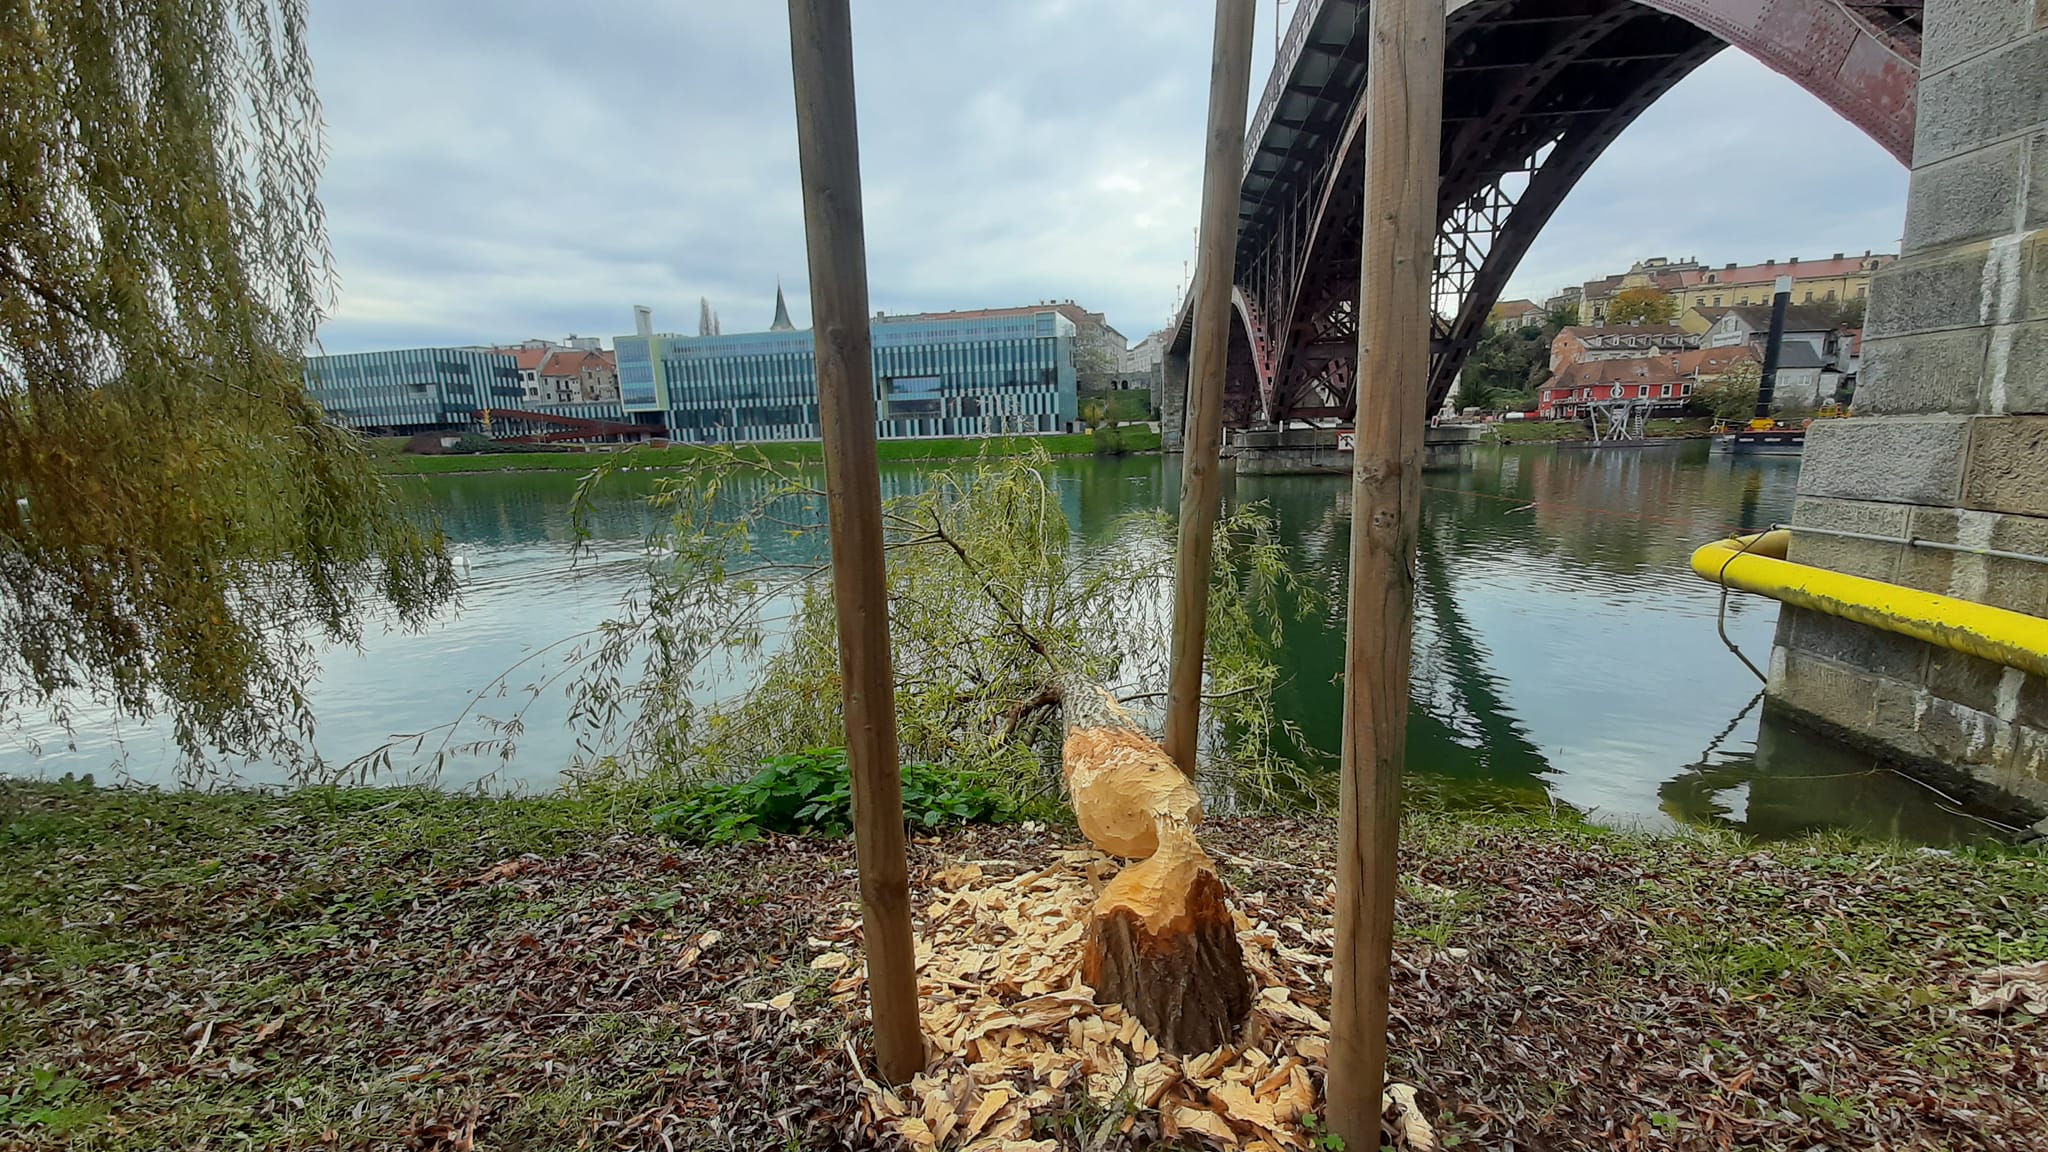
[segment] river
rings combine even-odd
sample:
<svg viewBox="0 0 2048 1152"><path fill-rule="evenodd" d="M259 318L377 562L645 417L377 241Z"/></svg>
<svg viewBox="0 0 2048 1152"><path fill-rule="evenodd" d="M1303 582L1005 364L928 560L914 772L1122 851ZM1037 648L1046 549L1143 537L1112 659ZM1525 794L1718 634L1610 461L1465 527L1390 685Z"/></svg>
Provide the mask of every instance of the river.
<svg viewBox="0 0 2048 1152"><path fill-rule="evenodd" d="M1428 473L1421 536L1409 767L1474 803L1561 801L1615 825L1718 824L1768 839L1833 828L1940 845L1983 834L1988 825L1923 785L1764 713L1756 680L1717 635L1720 593L1691 574L1686 557L1700 542L1790 519L1798 461L1709 456L1704 441L1679 448L1592 451L1536 446L1479 448L1472 468ZM462 605L421 635L371 627L361 651L328 651L312 696L322 757L345 762L402 733L424 732L455 719L483 691L471 717L507 717L550 666L543 652L496 690L492 679L542 648L600 623L636 584L634 563L648 516L637 498L652 482L645 473L622 476L590 522L595 555L575 559L568 504L575 473L513 472L420 479L466 571ZM1349 480L1338 476L1244 477L1229 480L1227 500L1267 502L1297 563L1327 594L1323 618L1289 625L1278 709L1322 750L1337 747ZM170 783L175 759L161 724L119 727L90 707L77 713L73 737L37 724L0 745L0 772L41 777L73 773ZM1083 540L1102 541L1126 511L1178 506L1178 456L1059 460L1055 469L1069 519ZM456 756L442 769L441 784L548 790L579 751L558 685L529 706L514 757ZM1777 605L1738 593L1726 602L1726 635L1761 667L1768 658ZM243 782L272 782L278 772L259 763L222 766ZM885 485L915 485L917 465L885 465ZM488 734L472 720L454 742Z"/></svg>

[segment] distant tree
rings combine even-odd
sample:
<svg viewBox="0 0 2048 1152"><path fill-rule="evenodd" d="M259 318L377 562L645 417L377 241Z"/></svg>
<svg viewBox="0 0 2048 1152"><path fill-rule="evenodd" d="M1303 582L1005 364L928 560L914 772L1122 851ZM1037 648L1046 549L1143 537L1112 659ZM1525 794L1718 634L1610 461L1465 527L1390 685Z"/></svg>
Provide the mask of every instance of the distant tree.
<svg viewBox="0 0 2048 1152"><path fill-rule="evenodd" d="M1858 298L1822 301L1806 306L1817 310L1829 317L1831 327L1838 329L1845 328L1859 329L1863 326L1866 312L1866 300Z"/></svg>
<svg viewBox="0 0 2048 1152"><path fill-rule="evenodd" d="M1577 303L1568 303L1549 309L1545 325L1554 333L1567 327L1580 325L1580 309Z"/></svg>
<svg viewBox="0 0 2048 1152"><path fill-rule="evenodd" d="M1650 324L1669 324L1676 315L1676 300L1668 294L1651 287L1638 287L1624 290L1616 294L1607 311L1610 323L1620 325L1639 323Z"/></svg>
<svg viewBox="0 0 2048 1152"><path fill-rule="evenodd" d="M453 575L439 536L416 525L374 470L357 436L330 421L302 387L303 360L332 281L316 186L323 145L306 39L306 0L204 0L126 5L23 0L0 8L0 345L0 726L18 726L30 710L65 719L78 699L102 700L130 718L166 713L189 764L211 751L292 755L312 729L305 693L320 643L354 643L371 608L388 602L402 623L417 624L454 593Z"/></svg>
<svg viewBox="0 0 2048 1152"><path fill-rule="evenodd" d="M1491 412L1524 410L1534 405L1535 390L1548 375L1549 348L1557 330L1551 326L1505 327L1488 325L1460 373L1458 403L1460 407L1474 407Z"/></svg>
<svg viewBox="0 0 2048 1152"><path fill-rule="evenodd" d="M1103 344L1089 341L1076 340L1074 344L1077 390L1089 394L1099 394L1108 390L1110 378L1118 367L1118 359L1112 350Z"/></svg>
<svg viewBox="0 0 2048 1152"><path fill-rule="evenodd" d="M1761 367L1755 360L1743 359L1732 365L1718 377L1702 381L1693 394L1691 403L1722 421L1747 420L1753 415L1760 391Z"/></svg>

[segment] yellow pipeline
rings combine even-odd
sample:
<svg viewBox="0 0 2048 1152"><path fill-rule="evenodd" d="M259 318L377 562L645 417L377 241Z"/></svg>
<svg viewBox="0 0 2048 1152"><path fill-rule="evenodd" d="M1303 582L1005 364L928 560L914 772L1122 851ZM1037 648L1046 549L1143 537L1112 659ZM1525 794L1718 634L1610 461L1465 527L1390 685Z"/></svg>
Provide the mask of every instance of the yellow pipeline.
<svg viewBox="0 0 2048 1152"><path fill-rule="evenodd" d="M1767 596L1798 607L1818 611L1978 657L2039 676L2048 676L2048 620L1973 602L1787 561L1790 532L1780 530L1720 540L1697 549L1690 558L1694 571L1708 582Z"/></svg>

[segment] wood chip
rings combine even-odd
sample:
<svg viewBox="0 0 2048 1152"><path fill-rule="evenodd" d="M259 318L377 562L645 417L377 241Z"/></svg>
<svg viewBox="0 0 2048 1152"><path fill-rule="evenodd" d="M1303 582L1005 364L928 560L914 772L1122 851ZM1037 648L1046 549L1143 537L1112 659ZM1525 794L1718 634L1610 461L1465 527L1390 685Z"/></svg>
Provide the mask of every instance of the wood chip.
<svg viewBox="0 0 2048 1152"><path fill-rule="evenodd" d="M1168 1088L1180 1079L1180 1073L1161 1062L1155 1060L1133 1070L1131 1074L1132 1097L1142 1106L1148 1108L1156 1107Z"/></svg>
<svg viewBox="0 0 2048 1152"><path fill-rule="evenodd" d="M893 1093L874 1083L863 1085L867 1114L916 1152L1055 1152L1056 1141L1031 1139L1033 1117L1071 1106L1071 1093L1083 1092L1106 1106L1126 1102L1151 1113L1128 1127L1127 1138L1153 1122L1164 1142L1195 1134L1206 1144L1237 1152L1304 1152L1314 1142L1299 1123L1318 1106L1313 1083L1328 1063L1327 1021L1310 1005L1327 1002L1329 958L1277 943L1282 936L1327 949L1330 935L1291 922L1247 924L1239 934L1248 968L1261 978L1251 1034L1243 1044L1183 1058L1163 1054L1141 1023L1117 1005L1098 1005L1078 976L1086 919L1103 879L1117 868L1093 850L1074 850L1044 868L992 860L945 869L932 877L936 892L916 941L922 1027L937 1055L930 1070ZM863 973L849 931L833 940L814 940L813 970L840 973L830 990L849 1012L858 1012ZM788 1011L794 992L754 1007Z"/></svg>
<svg viewBox="0 0 2048 1152"><path fill-rule="evenodd" d="M1240 1084L1226 1083L1211 1089L1208 1094L1211 1105L1232 1120L1270 1131L1277 1126L1273 1108L1268 1104L1257 1100L1250 1089Z"/></svg>
<svg viewBox="0 0 2048 1152"><path fill-rule="evenodd" d="M989 1121L1009 1103L1013 1093L1006 1087L995 1087L982 1094L981 1100L962 1133L964 1139L971 1140L980 1132Z"/></svg>
<svg viewBox="0 0 2048 1152"><path fill-rule="evenodd" d="M1189 1106L1183 1106L1173 1110L1174 1121L1183 1132L1192 1132L1213 1138L1228 1146L1235 1146L1237 1142L1236 1134L1225 1120L1213 1111Z"/></svg>
<svg viewBox="0 0 2048 1152"><path fill-rule="evenodd" d="M920 1118L912 1117L895 1122L893 1128L911 1147L919 1149L935 1149L937 1142L926 1122Z"/></svg>
<svg viewBox="0 0 2048 1152"><path fill-rule="evenodd" d="M932 883L939 888L951 891L956 891L980 881L983 877L983 871L979 865L970 863L943 870L932 877Z"/></svg>
<svg viewBox="0 0 2048 1152"><path fill-rule="evenodd" d="M1388 1086L1383 1096L1383 1111L1390 1106L1397 1111L1396 1127L1405 1148L1421 1152L1434 1152L1437 1146L1434 1132L1424 1116L1417 1099L1417 1090L1412 1086L1400 1082Z"/></svg>

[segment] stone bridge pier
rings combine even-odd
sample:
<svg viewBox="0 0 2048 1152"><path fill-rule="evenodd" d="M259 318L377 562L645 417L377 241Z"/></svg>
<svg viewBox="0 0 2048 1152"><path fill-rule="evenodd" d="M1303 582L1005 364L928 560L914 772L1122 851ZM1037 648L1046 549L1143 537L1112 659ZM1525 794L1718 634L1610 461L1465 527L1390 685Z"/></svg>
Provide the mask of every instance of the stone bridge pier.
<svg viewBox="0 0 2048 1152"><path fill-rule="evenodd" d="M2048 558L2048 0L1927 0L1903 258L1877 275L1869 296L1864 364L1853 419L1818 422L1808 435L1793 526L1790 560L2048 617L2048 564L1983 554L1991 550ZM2048 682L2020 671L1825 615L1784 607L1770 663L1769 691L1774 704L1881 751L1955 769L1959 776L2017 795L2048 812ZM1963 545L1977 553L1916 546L1914 540ZM1859 533L1857 538L1800 529Z"/></svg>

